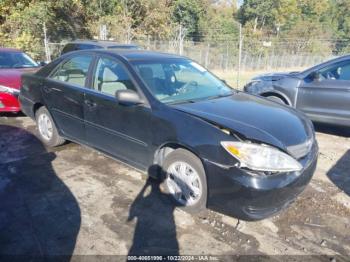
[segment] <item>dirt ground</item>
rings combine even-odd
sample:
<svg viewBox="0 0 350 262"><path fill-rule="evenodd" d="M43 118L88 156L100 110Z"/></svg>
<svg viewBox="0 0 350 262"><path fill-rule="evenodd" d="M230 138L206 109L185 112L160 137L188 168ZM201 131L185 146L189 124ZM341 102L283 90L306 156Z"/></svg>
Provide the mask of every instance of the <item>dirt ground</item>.
<svg viewBox="0 0 350 262"><path fill-rule="evenodd" d="M160 192L156 183L147 180L144 175L89 148L72 143L53 149L46 149L36 137L35 123L27 117L2 116L0 120L0 255L31 255L35 256L52 255L78 255L176 254L187 255L294 255L288 258L296 259L295 255L328 255L329 257L312 257L324 261L335 261L332 257L337 256L336 261L349 261L350 253L350 131L346 133L345 129L318 126L317 139L321 148L317 170L310 184L291 207L274 217L257 222L245 222L207 210L197 215L191 215L172 207L167 196ZM312 260L302 256L304 260Z"/></svg>

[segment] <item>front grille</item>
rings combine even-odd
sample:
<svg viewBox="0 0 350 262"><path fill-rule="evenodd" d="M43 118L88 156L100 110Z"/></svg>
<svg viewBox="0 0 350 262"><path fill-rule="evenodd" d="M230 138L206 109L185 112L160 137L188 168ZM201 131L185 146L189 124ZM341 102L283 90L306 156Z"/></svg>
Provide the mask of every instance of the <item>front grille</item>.
<svg viewBox="0 0 350 262"><path fill-rule="evenodd" d="M300 144L287 147L288 152L295 158L298 159L305 157L310 151L312 147L313 142L312 139L308 139L310 140L306 140L305 142Z"/></svg>

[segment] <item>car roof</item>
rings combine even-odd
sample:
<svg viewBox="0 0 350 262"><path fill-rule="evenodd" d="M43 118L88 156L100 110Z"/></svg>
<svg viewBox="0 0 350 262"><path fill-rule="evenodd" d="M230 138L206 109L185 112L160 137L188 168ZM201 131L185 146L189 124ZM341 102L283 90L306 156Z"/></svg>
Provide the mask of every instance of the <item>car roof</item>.
<svg viewBox="0 0 350 262"><path fill-rule="evenodd" d="M321 64L326 64L330 63L339 62L341 61L350 59L350 54L347 54L345 55L333 58L327 61L326 61L323 63Z"/></svg>
<svg viewBox="0 0 350 262"><path fill-rule="evenodd" d="M347 54L342 56L336 57L331 59L316 65L309 68L301 72L301 74L305 75L310 73L311 72L315 70L318 70L326 66L331 65L335 63L341 62L350 59L350 54Z"/></svg>
<svg viewBox="0 0 350 262"><path fill-rule="evenodd" d="M0 52L23 52L21 50L13 48L10 48L0 47Z"/></svg>
<svg viewBox="0 0 350 262"><path fill-rule="evenodd" d="M120 56L129 61L151 61L155 60L176 59L184 59L189 60L189 58L181 56L175 54L165 53L153 51L146 50L124 49L93 49L89 50L82 50L73 52L76 54L79 53L98 53L110 55L116 55ZM71 54L73 53L69 53L67 54Z"/></svg>
<svg viewBox="0 0 350 262"><path fill-rule="evenodd" d="M125 44L112 41L108 41L94 40L76 40L74 41L66 43L69 44L86 44L97 45L105 48L113 46L124 46L137 47L137 45L135 44Z"/></svg>

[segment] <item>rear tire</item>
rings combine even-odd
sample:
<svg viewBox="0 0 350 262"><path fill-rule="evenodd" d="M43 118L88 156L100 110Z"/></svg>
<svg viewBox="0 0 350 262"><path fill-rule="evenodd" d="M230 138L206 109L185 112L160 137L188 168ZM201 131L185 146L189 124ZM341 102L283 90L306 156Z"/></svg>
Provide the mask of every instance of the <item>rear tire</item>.
<svg viewBox="0 0 350 262"><path fill-rule="evenodd" d="M47 109L43 106L38 109L35 114L37 127L38 127L39 135L40 140L47 146L51 147L55 147L63 144L65 141L58 133L57 129L51 116Z"/></svg>
<svg viewBox="0 0 350 262"><path fill-rule="evenodd" d="M282 98L275 96L267 96L266 98L271 101L276 102L280 104L286 105L286 103Z"/></svg>
<svg viewBox="0 0 350 262"><path fill-rule="evenodd" d="M168 155L164 161L163 168L163 181L161 185L161 188L164 193L168 194L177 207L178 206L185 211L191 213L197 213L206 208L207 196L207 182L204 168L201 160L189 151L182 149L176 149Z"/></svg>

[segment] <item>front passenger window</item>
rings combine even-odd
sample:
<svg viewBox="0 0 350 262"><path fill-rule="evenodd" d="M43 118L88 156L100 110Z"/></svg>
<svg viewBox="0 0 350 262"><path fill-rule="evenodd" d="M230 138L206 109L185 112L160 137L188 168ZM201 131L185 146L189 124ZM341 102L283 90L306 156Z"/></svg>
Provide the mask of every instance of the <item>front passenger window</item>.
<svg viewBox="0 0 350 262"><path fill-rule="evenodd" d="M350 61L344 61L346 62L341 62L326 68L320 70L320 74L324 79L333 80L341 80L350 81Z"/></svg>
<svg viewBox="0 0 350 262"><path fill-rule="evenodd" d="M118 90L123 90L130 89L136 91L136 89L133 84L129 76L126 71L121 64L114 60L107 58L100 58L96 68L96 72L94 78L94 89L103 93L114 96Z"/></svg>

